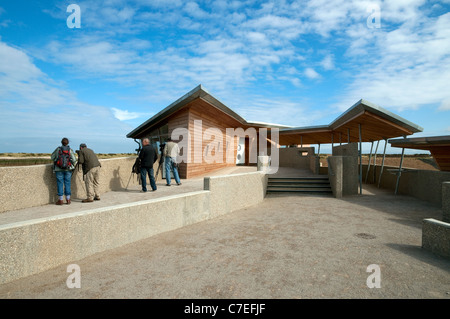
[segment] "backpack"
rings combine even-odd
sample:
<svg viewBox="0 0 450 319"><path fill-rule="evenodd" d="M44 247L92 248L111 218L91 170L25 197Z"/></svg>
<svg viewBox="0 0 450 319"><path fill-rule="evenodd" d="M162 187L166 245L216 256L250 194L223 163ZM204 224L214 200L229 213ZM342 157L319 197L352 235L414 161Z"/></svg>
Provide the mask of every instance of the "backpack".
<svg viewBox="0 0 450 319"><path fill-rule="evenodd" d="M141 173L141 159L138 157L137 157L134 164L132 168L132 173L139 174Z"/></svg>
<svg viewBox="0 0 450 319"><path fill-rule="evenodd" d="M68 146L61 146L58 151L58 156L56 162L55 161L56 166L57 166L62 169L67 169L71 167L72 163L71 164L70 153L70 147Z"/></svg>

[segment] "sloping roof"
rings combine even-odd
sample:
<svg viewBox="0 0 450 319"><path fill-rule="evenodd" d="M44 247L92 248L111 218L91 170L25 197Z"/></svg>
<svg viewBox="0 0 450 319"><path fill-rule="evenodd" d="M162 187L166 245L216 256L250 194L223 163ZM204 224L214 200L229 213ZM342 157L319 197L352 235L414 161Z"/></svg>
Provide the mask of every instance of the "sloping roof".
<svg viewBox="0 0 450 319"><path fill-rule="evenodd" d="M423 128L393 113L365 100L361 99L340 116L328 125L311 126L285 129L280 130L280 144L284 145L305 143L303 144L322 144L344 142L359 142L359 125L361 125L362 141L367 142L408 135L423 131Z"/></svg>
<svg viewBox="0 0 450 319"><path fill-rule="evenodd" d="M445 171L450 171L450 135L445 136L422 137L412 138L407 138L388 140L392 147L404 148L426 150L430 151L431 154L435 160L440 170Z"/></svg>
<svg viewBox="0 0 450 319"><path fill-rule="evenodd" d="M361 125L362 137L363 142L373 141L409 135L423 131L423 128L393 113L367 101L361 99L335 120L331 124L305 127L292 127L283 125L260 122L249 122L217 99L206 90L202 85L198 86L159 112L132 131L126 135L130 138L137 138L150 129L174 113L180 110L194 100L200 98L227 115L236 120L243 126L273 128L279 128L279 141L281 145L300 144L321 144L344 142L359 142L359 125Z"/></svg>
<svg viewBox="0 0 450 319"><path fill-rule="evenodd" d="M198 98L200 98L206 101L217 109L236 120L244 126L252 126L272 128L286 128L290 126L258 122L248 122L242 117L217 99L212 95L200 84L192 90L159 112L129 133L127 135L128 138L134 138L144 131L181 109L188 104Z"/></svg>

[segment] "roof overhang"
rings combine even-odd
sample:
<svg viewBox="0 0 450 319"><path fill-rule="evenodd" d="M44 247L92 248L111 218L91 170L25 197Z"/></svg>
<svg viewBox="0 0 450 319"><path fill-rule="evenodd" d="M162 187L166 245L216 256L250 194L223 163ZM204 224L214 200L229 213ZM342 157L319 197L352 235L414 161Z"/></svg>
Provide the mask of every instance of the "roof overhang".
<svg viewBox="0 0 450 319"><path fill-rule="evenodd" d="M392 147L426 150L430 152L434 159L440 170L445 171L450 171L450 135L445 136L423 137L412 138L394 139L389 141Z"/></svg>
<svg viewBox="0 0 450 319"><path fill-rule="evenodd" d="M141 138L142 134L148 131L159 123L184 107L196 99L200 98L227 115L236 120L243 126L251 126L269 128L287 128L291 126L259 122L249 122L217 99L205 89L202 85L198 85L198 86L159 112L129 133L127 135L128 138Z"/></svg>
<svg viewBox="0 0 450 319"><path fill-rule="evenodd" d="M393 113L365 100L360 100L330 124L326 125L284 129L280 130L280 144L284 145L297 144L323 144L343 142L360 142L360 128L361 130L361 142L369 142L403 136L411 135L418 132L422 132L423 128Z"/></svg>
<svg viewBox="0 0 450 319"><path fill-rule="evenodd" d="M429 150L436 147L450 147L450 135L445 136L424 137L410 138L406 138L394 139L388 140L392 147L404 148L417 149L425 150Z"/></svg>

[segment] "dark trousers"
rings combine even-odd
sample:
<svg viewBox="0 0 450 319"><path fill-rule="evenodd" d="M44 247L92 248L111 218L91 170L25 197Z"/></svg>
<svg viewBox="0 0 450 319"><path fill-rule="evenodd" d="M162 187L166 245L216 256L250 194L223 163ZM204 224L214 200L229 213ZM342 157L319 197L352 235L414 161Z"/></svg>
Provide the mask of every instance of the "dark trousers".
<svg viewBox="0 0 450 319"><path fill-rule="evenodd" d="M152 190L156 190L157 188L155 181L153 167L141 167L141 173L142 189L143 191L147 191L147 187L146 178L147 172L148 174L150 179L150 183Z"/></svg>

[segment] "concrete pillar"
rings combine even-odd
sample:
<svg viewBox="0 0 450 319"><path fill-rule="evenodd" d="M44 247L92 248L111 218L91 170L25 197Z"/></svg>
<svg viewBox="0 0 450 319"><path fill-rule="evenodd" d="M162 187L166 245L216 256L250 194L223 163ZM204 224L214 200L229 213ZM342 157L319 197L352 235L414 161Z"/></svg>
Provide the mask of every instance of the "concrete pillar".
<svg viewBox="0 0 450 319"><path fill-rule="evenodd" d="M449 223L450 223L450 182L443 182L442 185L442 203L443 217L443 221Z"/></svg>

